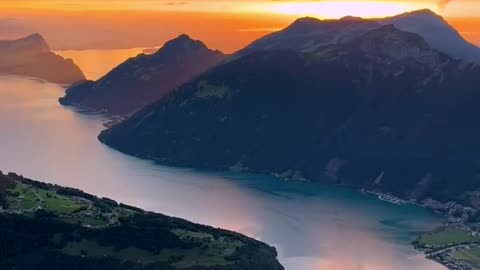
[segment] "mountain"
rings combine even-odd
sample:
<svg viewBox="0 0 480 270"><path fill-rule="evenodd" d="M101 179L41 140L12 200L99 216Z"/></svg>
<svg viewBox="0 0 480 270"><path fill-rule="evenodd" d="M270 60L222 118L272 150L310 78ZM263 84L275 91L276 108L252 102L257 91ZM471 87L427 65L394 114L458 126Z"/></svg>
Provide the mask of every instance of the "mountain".
<svg viewBox="0 0 480 270"><path fill-rule="evenodd" d="M244 55L255 51L283 49L294 49L300 51L307 52L329 44L336 44L348 42L369 31L383 26L392 24L402 30L418 34L424 38L430 46L448 54L454 58L459 58L471 61L480 62L480 49L468 42L452 27L440 16L429 10L419 10L395 16L379 19L365 19L353 17L346 17L339 20L322 20L308 17L298 19L291 25L285 29L267 36L256 41L237 53L237 55Z"/></svg>
<svg viewBox="0 0 480 270"><path fill-rule="evenodd" d="M459 58L480 63L480 48L466 41L453 27L449 25L447 21L440 16L429 10L418 10L420 11L411 12L388 18L381 20L381 24L393 24L400 29L410 32L416 33L422 36L432 47L444 52L455 58Z"/></svg>
<svg viewBox="0 0 480 270"><path fill-rule="evenodd" d="M276 258L275 248L237 233L192 223L185 220L145 211L141 209L119 203L107 198L99 198L75 189L35 181L12 173L5 175L0 172L0 269L13 270L47 269L56 270L72 268L78 270L173 270L177 269L194 270L284 270Z"/></svg>
<svg viewBox="0 0 480 270"><path fill-rule="evenodd" d="M188 35L182 35L177 38L166 43L162 48L152 55L141 54L124 62L98 81L88 81L72 87L67 90L65 97L60 99L60 103L66 105L77 105L113 115L122 115L129 114L159 99L185 82L217 64L225 58L224 54L219 51L210 50L200 41L192 40Z"/></svg>
<svg viewBox="0 0 480 270"><path fill-rule="evenodd" d="M65 59L55 53L51 52L44 38L38 34L34 34L21 39L0 41L0 73L12 74L36 77L55 83L70 84L86 79L79 67L70 59Z"/></svg>
<svg viewBox="0 0 480 270"><path fill-rule="evenodd" d="M476 120L480 112L480 67L472 63L454 59L432 48L421 36L388 25L370 31L348 42L323 46L305 53L293 50L271 50L255 52L228 62L215 68L184 85L180 89L99 135L100 141L125 153L167 164L215 169L233 169L275 174L286 178L305 179L379 190L418 200L428 197L444 200L457 199L474 205L476 190L480 189L480 142L480 123Z"/></svg>

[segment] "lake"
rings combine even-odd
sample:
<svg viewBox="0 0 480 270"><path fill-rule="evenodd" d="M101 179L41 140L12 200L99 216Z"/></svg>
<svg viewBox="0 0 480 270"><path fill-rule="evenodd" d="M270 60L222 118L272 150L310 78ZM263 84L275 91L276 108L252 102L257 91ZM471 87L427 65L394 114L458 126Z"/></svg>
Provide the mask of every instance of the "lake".
<svg viewBox="0 0 480 270"><path fill-rule="evenodd" d="M104 50L97 50L93 49L87 50L71 50L55 51L56 54L68 59L74 59L75 62L84 73L87 79L92 80L97 80L121 63L130 57L133 57L144 52L145 49L151 50L153 48L132 48L130 49Z"/></svg>
<svg viewBox="0 0 480 270"><path fill-rule="evenodd" d="M162 166L122 154L99 143L96 137L103 128L104 119L99 116L81 113L73 109L60 106L56 101L65 91L61 86L34 79L15 76L0 76L0 146L0 169L5 172L12 171L34 179L82 189L87 192L107 197L146 209L184 218L196 222L237 231L274 245L278 249L280 262L289 270L445 270L443 266L429 260L411 247L410 243L420 231L429 230L441 224L441 219L427 210L410 205L400 206L381 201L373 197L364 196L358 191L312 183L284 181L267 176L221 172L207 172Z"/></svg>

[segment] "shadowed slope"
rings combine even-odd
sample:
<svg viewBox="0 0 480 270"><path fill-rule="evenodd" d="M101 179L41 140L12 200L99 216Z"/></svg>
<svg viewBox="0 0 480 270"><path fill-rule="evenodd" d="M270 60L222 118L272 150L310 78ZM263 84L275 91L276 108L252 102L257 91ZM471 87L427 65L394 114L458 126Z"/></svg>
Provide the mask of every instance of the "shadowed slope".
<svg viewBox="0 0 480 270"><path fill-rule="evenodd" d="M479 188L477 160L480 145L475 138L480 136L480 126L474 117L480 114L477 104L480 100L480 68L476 65L456 60L432 48L422 37L388 25L366 33L346 43L324 46L308 53L285 50L255 52L217 67L182 87L176 92L138 113L126 121L102 133L99 138L103 142L129 154L153 159L170 164L221 169L233 168L277 173L289 178L325 180L362 187L376 188L419 199L429 195L441 199L461 198L467 191ZM381 181L373 181L383 172Z"/></svg>
<svg viewBox="0 0 480 270"><path fill-rule="evenodd" d="M221 52L208 49L202 42L193 40L186 35L182 35L177 38L168 42L158 51L152 55L141 54L124 62L98 81L89 81L66 90L66 96L60 99L60 103L66 105L78 105L109 114L118 115L129 114L157 100L170 92L183 83L215 65L224 59L225 55Z"/></svg>

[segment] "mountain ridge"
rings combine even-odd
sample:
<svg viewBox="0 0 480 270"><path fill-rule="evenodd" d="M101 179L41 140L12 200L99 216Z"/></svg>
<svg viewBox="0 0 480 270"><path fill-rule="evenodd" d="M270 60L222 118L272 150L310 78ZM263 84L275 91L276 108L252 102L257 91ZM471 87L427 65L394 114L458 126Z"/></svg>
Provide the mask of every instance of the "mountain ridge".
<svg viewBox="0 0 480 270"><path fill-rule="evenodd" d="M93 110L112 115L127 115L175 90L178 86L220 62L226 57L221 51L209 49L202 41L192 39L187 35L183 34L167 43L155 53L150 55L140 54L125 61L97 81L88 81L79 85L75 85L68 89L65 96L58 100L62 105L75 105L89 108Z"/></svg>
<svg viewBox="0 0 480 270"><path fill-rule="evenodd" d="M454 59L428 45L423 37L388 25L370 31L349 42L324 46L309 52L300 52L292 50L273 50L257 51L234 59L214 68L179 88L166 97L99 135L100 141L125 153L172 165L219 169L241 168L251 171L380 190L416 200L431 197L441 200L462 200L471 204L468 192L480 189L475 154L480 147L473 138L480 133L480 128L472 117L478 113L476 102L480 102L480 94L475 86L480 85L480 68L476 64ZM373 181L382 173L382 181Z"/></svg>
<svg viewBox="0 0 480 270"><path fill-rule="evenodd" d="M303 51L313 50L321 46L340 43L349 41L368 31L378 28L384 25L393 24L399 29L418 34L426 39L429 45L455 58L459 58L470 61L480 62L480 48L466 41L444 18L430 10L423 9L394 16L382 18L370 18L366 19L357 17L348 16L341 19L319 19L312 17L305 17L296 19L293 23L284 29L273 33L257 40L253 42L244 49L239 50L236 55L244 55L256 50L277 49L288 48Z"/></svg>
<svg viewBox="0 0 480 270"><path fill-rule="evenodd" d="M72 84L80 81L85 80L85 76L78 66L74 63L72 59L66 59L52 52L49 47L45 39L40 34L36 33L16 40L0 40L0 58L3 60L0 63L0 72L2 73L37 77L55 83L68 84Z"/></svg>

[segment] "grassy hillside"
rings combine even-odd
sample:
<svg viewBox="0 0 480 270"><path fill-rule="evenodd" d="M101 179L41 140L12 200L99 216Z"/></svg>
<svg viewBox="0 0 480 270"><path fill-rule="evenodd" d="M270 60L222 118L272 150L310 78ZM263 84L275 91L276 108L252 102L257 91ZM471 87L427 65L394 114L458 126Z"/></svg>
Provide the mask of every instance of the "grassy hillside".
<svg viewBox="0 0 480 270"><path fill-rule="evenodd" d="M30 180L14 174L5 175L0 173L0 250L0 269L12 270L33 269L77 269L134 270L205 269L245 269L272 270L283 269L276 259L276 250L265 244L236 233L196 224L183 220L145 211L104 198L98 198L79 190L52 185Z"/></svg>

